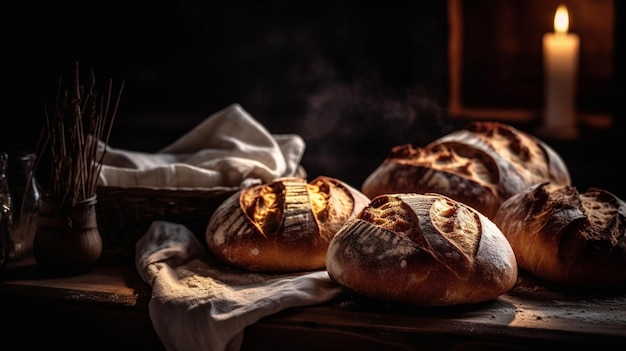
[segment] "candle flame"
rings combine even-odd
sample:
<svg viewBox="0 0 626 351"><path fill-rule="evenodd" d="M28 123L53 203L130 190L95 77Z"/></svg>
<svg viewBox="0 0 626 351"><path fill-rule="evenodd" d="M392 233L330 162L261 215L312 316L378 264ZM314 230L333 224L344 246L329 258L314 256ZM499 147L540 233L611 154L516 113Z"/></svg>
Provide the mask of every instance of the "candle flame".
<svg viewBox="0 0 626 351"><path fill-rule="evenodd" d="M556 33L560 33L562 34L567 33L569 25L569 17L567 8L564 4L560 4L557 8L554 19L554 28Z"/></svg>

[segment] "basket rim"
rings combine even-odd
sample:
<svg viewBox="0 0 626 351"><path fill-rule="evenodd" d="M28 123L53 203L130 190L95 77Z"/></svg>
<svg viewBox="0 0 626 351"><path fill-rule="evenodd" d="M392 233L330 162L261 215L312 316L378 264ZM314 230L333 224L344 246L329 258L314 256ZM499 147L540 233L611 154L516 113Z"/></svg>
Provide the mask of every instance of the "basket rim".
<svg viewBox="0 0 626 351"><path fill-rule="evenodd" d="M112 186L98 185L96 191L103 190L120 190L131 191L135 190L140 191L152 191L175 192L192 192L215 193L224 193L235 192L241 189L238 187L217 186L208 188L202 187L163 187L141 186L133 186L129 187L121 186Z"/></svg>

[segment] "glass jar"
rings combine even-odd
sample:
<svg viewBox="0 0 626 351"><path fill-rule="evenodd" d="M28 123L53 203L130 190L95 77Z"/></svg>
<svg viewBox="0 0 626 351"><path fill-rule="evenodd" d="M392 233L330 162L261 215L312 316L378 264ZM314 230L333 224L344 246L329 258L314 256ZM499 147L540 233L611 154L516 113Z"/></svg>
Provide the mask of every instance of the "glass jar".
<svg viewBox="0 0 626 351"><path fill-rule="evenodd" d="M26 152L16 152L9 155L8 168L8 181L13 201L13 226L11 236L11 249L9 255L11 260L24 258L32 254L34 236L35 234L37 217L41 209L42 202L38 184L34 176L35 164L37 158L35 154Z"/></svg>
<svg viewBox="0 0 626 351"><path fill-rule="evenodd" d="M7 178L8 158L8 153L0 153L0 268L2 271L5 267L11 250L11 233L13 224L12 211L13 206Z"/></svg>

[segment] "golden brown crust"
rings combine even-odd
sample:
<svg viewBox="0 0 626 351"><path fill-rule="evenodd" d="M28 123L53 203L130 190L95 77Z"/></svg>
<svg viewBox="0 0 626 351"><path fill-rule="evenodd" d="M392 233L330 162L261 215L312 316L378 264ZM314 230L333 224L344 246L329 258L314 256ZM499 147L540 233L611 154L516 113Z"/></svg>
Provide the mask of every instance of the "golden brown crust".
<svg viewBox="0 0 626 351"><path fill-rule="evenodd" d="M516 255L520 267L549 282L569 287L606 287L626 283L626 203L605 190L592 188L583 193L579 193L576 188L569 186L559 186L547 182L533 186L504 202L494 220L510 242Z"/></svg>
<svg viewBox="0 0 626 351"><path fill-rule="evenodd" d="M324 269L326 251L330 240L344 223L369 203L369 198L343 182L333 178L321 176L308 183L302 178L280 178L269 184L258 185L243 189L230 197L215 211L208 223L205 237L208 248L217 258L227 263L251 271L286 272Z"/></svg>
<svg viewBox="0 0 626 351"><path fill-rule="evenodd" d="M449 134L441 138L440 141L462 141L485 150L490 150L507 160L514 168L516 173L524 179L526 184L534 184L545 181L549 181L555 184L569 185L571 181L568 169L559 155L548 145L536 137L505 124L491 121L485 122L473 122L467 125L466 128Z"/></svg>
<svg viewBox="0 0 626 351"><path fill-rule="evenodd" d="M425 193L430 192L442 194L462 202L489 216L495 214L501 202L500 198L512 192L500 186L502 165L497 165L493 158L481 151L458 143L437 143L424 148L413 149L409 144L394 149L395 153L386 160L367 178L362 187L362 192L371 198L381 194L402 193L406 192Z"/></svg>
<svg viewBox="0 0 626 351"><path fill-rule="evenodd" d="M339 284L370 297L425 306L438 306L475 303L493 299L512 288L517 278L517 267L515 257L509 244L498 228L482 214L459 202L439 194L405 194L379 195L356 217L348 221L335 236L329 246L326 265L330 277Z"/></svg>
<svg viewBox="0 0 626 351"><path fill-rule="evenodd" d="M502 201L532 185L546 180L569 186L570 180L568 169L556 152L543 142L510 126L496 122L473 122L464 129L451 133L434 141L423 148L414 148L408 144L396 146L378 168L366 178L362 186L362 192L370 198L383 194L409 192L424 193L431 192L443 194L474 208L489 218L493 218Z"/></svg>

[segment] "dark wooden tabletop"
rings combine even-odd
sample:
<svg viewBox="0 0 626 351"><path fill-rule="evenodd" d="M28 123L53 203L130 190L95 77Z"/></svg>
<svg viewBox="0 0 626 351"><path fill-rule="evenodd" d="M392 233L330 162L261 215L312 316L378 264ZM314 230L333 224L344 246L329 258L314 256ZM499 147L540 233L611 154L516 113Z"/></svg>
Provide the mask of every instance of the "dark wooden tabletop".
<svg viewBox="0 0 626 351"><path fill-rule="evenodd" d="M373 300L356 294L346 295L326 304L299 308L291 308L264 318L245 330L243 349L255 350L269 345L274 350L352 349L359 350L553 350L587 345L607 349L623 350L626 345L626 291L606 293L574 293L546 287L522 272L516 286L508 293L482 304L441 308L426 308ZM46 276L31 262L9 265L4 272L0 288L3 325L0 350L33 349L164 349L151 325L148 309L151 291L135 270L133 256L126 254L106 253L96 267L82 275L62 277Z"/></svg>

